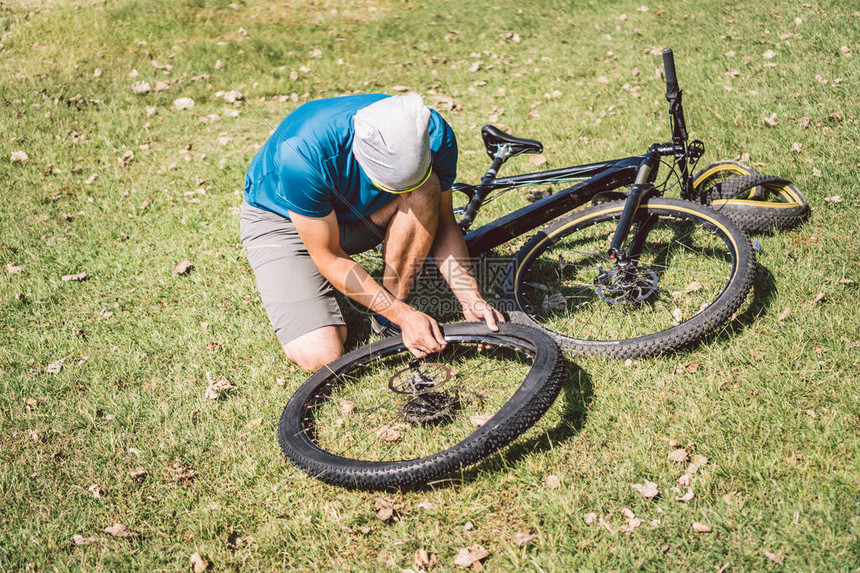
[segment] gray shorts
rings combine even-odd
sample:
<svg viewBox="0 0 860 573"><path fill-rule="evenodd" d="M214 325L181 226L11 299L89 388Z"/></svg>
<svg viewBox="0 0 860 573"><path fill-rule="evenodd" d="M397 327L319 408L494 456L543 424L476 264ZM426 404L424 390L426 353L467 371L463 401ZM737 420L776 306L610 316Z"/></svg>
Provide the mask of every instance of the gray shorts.
<svg viewBox="0 0 860 573"><path fill-rule="evenodd" d="M240 214L241 241L254 274L264 307L282 345L323 326L346 324L335 299L333 287L321 274L311 259L293 223L283 216L256 208L243 201ZM339 223L340 245L349 255L372 249L382 241L386 229L366 220Z"/></svg>

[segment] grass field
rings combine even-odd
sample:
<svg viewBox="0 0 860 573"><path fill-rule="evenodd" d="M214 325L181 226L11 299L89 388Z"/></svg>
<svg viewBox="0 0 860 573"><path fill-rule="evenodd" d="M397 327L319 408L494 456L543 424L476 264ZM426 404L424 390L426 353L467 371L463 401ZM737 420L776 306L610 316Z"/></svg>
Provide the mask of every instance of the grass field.
<svg viewBox="0 0 860 573"><path fill-rule="evenodd" d="M154 0L56 1L10 0L0 4L0 570L182 570L197 553L215 570L454 570L461 549L480 545L488 554L474 570L859 571L860 567L860 265L852 254L860 248L860 4L843 1L574 2L335 0ZM369 494L330 488L287 464L278 450L274 431L283 405L305 377L285 362L267 321L239 241L237 215L244 173L253 153L283 116L306 100L355 92L416 90L454 126L460 142L460 180L476 181L487 164L478 129L490 121L544 142L548 168L633 154L669 137L659 50L674 48L690 129L708 145L704 162L742 157L763 172L790 177L813 205L811 220L796 230L758 238L760 268L752 299L735 321L697 348L672 356L628 362L578 360L560 397L541 423L508 449L450 483L416 492ZM351 313L349 345L363 344L370 336L363 315ZM216 401L203 397L210 379L223 376L236 387ZM632 484L657 483L659 496L645 499ZM507 174L535 167L524 158L507 164ZM185 259L195 267L181 276L171 269ZM683 447L690 459L672 462L668 454ZM683 479L693 455L702 468ZM194 107L177 110L179 98L192 98ZM87 280L62 280L83 272Z"/></svg>

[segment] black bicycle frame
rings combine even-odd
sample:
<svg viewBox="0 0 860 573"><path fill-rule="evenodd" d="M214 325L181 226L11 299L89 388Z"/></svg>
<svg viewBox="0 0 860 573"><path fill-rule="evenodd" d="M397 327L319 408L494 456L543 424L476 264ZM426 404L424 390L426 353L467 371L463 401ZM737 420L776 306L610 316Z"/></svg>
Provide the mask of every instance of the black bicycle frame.
<svg viewBox="0 0 860 573"><path fill-rule="evenodd" d="M470 256L479 255L534 229L588 202L601 193L627 187L626 202L608 252L612 260L624 260L627 255L622 248L641 202L653 189L661 157L672 156L680 172L682 198L690 199L693 193L687 158L693 150L696 158L705 151L702 142L693 142L689 151L686 143L688 136L683 113L682 93L678 85L672 51L668 48L662 53L667 87L666 97L673 128L672 142L652 145L645 155L597 163L507 177L495 178L497 171L508 157L500 150L494 157L492 165L477 186L457 185L456 189L467 194L470 200L461 223ZM586 179L493 221L473 231L467 232L485 197L493 190L577 178Z"/></svg>

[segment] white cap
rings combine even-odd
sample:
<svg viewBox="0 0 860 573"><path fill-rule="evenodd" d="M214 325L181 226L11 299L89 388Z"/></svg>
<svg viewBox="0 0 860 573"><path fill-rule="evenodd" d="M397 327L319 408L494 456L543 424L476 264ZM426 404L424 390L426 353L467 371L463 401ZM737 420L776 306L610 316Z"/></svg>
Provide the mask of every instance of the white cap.
<svg viewBox="0 0 860 573"><path fill-rule="evenodd" d="M360 166L373 183L386 191L403 192L414 189L425 181L431 167L431 156L428 132L430 113L419 94L412 93L404 95L387 97L359 110L354 117L355 135L353 140L352 151Z"/></svg>

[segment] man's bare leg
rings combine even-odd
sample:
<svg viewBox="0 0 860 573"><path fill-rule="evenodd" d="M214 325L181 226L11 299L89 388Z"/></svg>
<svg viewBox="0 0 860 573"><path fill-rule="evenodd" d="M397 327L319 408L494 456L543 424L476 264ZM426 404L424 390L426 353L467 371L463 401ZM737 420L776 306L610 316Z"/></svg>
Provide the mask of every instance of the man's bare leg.
<svg viewBox="0 0 860 573"><path fill-rule="evenodd" d="M343 345L347 335L347 328L342 325L331 325L316 329L282 345L283 350L287 358L296 364L304 371L311 372L316 370L342 355L344 351Z"/></svg>
<svg viewBox="0 0 860 573"><path fill-rule="evenodd" d="M383 254L385 266L382 284L387 290L400 299L406 299L420 270L432 247L438 226L441 192L437 176L433 173L428 181L418 189L400 196L393 202L371 215L371 220L378 225L387 225Z"/></svg>

